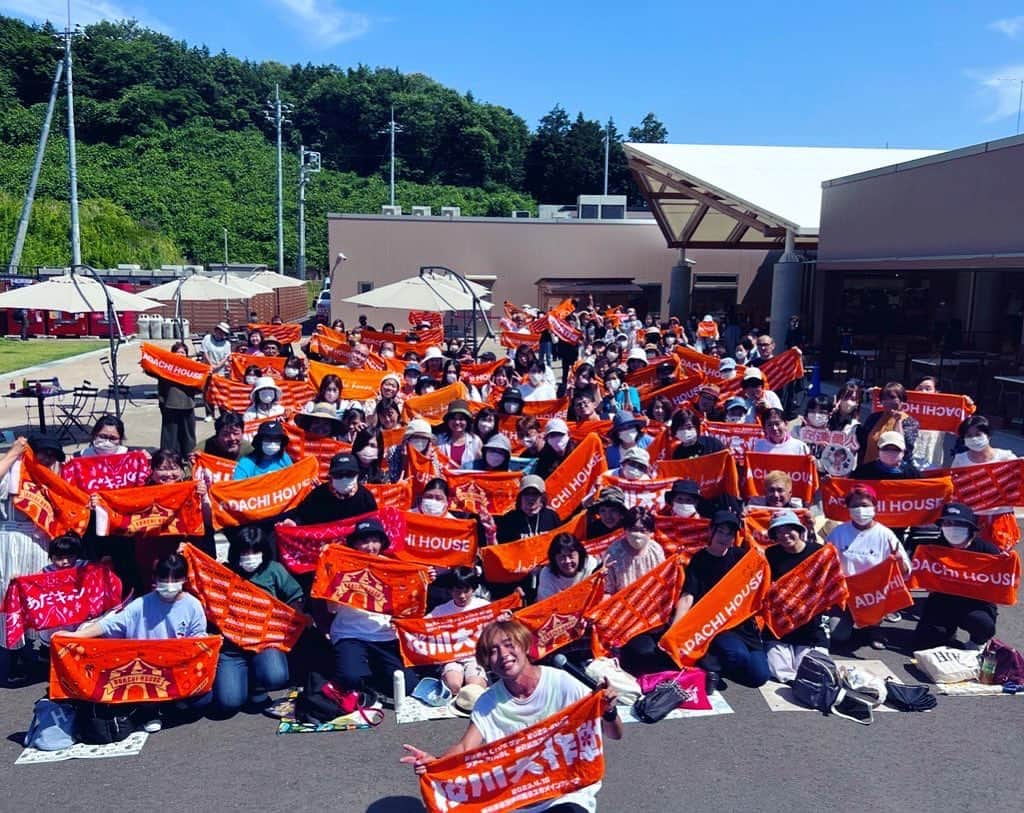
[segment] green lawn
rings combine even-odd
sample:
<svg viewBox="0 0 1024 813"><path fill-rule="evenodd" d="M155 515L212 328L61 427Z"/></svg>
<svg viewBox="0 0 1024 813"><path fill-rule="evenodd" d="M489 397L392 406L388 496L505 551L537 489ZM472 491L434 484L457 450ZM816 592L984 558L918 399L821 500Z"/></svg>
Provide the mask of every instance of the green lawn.
<svg viewBox="0 0 1024 813"><path fill-rule="evenodd" d="M31 339L27 341L0 339L0 375L17 370L103 348L110 346L106 340L42 339Z"/></svg>

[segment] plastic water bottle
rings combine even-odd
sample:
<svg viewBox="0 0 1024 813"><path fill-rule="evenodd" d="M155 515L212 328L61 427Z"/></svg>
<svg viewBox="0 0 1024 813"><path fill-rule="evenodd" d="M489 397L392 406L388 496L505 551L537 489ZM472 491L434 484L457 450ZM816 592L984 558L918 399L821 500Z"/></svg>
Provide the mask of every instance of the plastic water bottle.
<svg viewBox="0 0 1024 813"><path fill-rule="evenodd" d="M401 708L406 696L405 676L403 670L395 670L393 674L393 698L396 711Z"/></svg>
<svg viewBox="0 0 1024 813"><path fill-rule="evenodd" d="M987 652L983 654L980 665L979 678L979 683L987 685L992 685L996 683L995 676L997 661L994 653Z"/></svg>

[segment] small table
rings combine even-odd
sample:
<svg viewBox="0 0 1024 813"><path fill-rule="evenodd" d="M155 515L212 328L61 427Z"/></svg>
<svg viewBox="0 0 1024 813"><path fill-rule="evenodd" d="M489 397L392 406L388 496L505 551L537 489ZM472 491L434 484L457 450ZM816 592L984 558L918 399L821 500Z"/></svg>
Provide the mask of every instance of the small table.
<svg viewBox="0 0 1024 813"><path fill-rule="evenodd" d="M54 386L51 382L33 381L26 386L8 393L9 398L25 399L34 398L37 402L39 421L39 429L44 434L48 432L45 415L45 399L63 396L66 392L58 386Z"/></svg>

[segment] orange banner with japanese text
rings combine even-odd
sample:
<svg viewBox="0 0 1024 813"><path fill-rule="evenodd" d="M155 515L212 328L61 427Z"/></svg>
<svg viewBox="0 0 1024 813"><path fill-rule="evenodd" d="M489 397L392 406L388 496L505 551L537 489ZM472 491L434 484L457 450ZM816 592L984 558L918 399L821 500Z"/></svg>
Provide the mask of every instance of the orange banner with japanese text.
<svg viewBox="0 0 1024 813"><path fill-rule="evenodd" d="M32 452L29 448L11 471L12 476L17 473L17 484L12 484L13 506L28 517L33 523L51 539L70 531L83 534L89 524L91 513L89 494L71 483L67 482L48 468L36 462Z"/></svg>
<svg viewBox="0 0 1024 813"><path fill-rule="evenodd" d="M204 532L202 501L196 490L196 482L189 480L184 482L100 491L97 495L97 503L95 507L96 532L98 536L131 536L142 538L165 536L201 536Z"/></svg>
<svg viewBox="0 0 1024 813"><path fill-rule="evenodd" d="M763 554L757 548L751 548L736 563L707 593L697 600L686 614L671 626L659 641L659 646L681 667L692 665L705 654L715 636L739 625L759 611L767 595L770 583L770 571Z"/></svg>
<svg viewBox="0 0 1024 813"><path fill-rule="evenodd" d="M406 529L403 545L395 550L394 555L401 560L448 568L459 566L473 566L477 550L477 524L475 519L462 519L432 516L407 510L404 514Z"/></svg>
<svg viewBox="0 0 1024 813"><path fill-rule="evenodd" d="M937 477L912 480L885 480L861 481L845 478L831 478L821 483L821 495L824 513L828 518L839 521L849 521L849 515L844 498L854 485L861 484L873 489L878 497L875 520L889 527L902 527L932 524L939 517L943 505L951 501L953 496L953 485L949 477Z"/></svg>
<svg viewBox="0 0 1024 813"><path fill-rule="evenodd" d="M835 607L845 608L849 594L839 561L837 551L833 545L825 545L772 584L765 599L761 614L773 635L780 639L811 621L817 616Z"/></svg>
<svg viewBox="0 0 1024 813"><path fill-rule="evenodd" d="M981 601L1011 606L1016 604L1021 575L1021 561L1017 552L1013 551L999 555L957 549L940 545L918 545L913 554L910 588L965 597Z"/></svg>
<svg viewBox="0 0 1024 813"><path fill-rule="evenodd" d="M222 639L220 635L189 638L158 639L72 638L58 634L51 641L50 658L49 697L54 700L79 700L105 704L163 702L183 699L203 694L212 690Z"/></svg>
<svg viewBox="0 0 1024 813"><path fill-rule="evenodd" d="M237 461L224 458L204 452L195 451L192 472L192 478L197 481L201 480L208 484L232 480Z"/></svg>
<svg viewBox="0 0 1024 813"><path fill-rule="evenodd" d="M713 499L725 494L740 498L739 478L735 460L728 450L722 450L711 454L688 459L659 461L655 468L655 476L661 479L686 479L695 481L699 486L701 497L707 499Z"/></svg>
<svg viewBox="0 0 1024 813"><path fill-rule="evenodd" d="M764 496L764 478L770 471L781 471L792 479L792 496L798 498L806 505L815 503L815 496L819 486L819 482L816 459L811 455L799 455L775 454L747 451L746 459L745 497Z"/></svg>
<svg viewBox="0 0 1024 813"><path fill-rule="evenodd" d="M596 434L590 433L566 457L564 461L549 475L546 481L547 506L556 512L563 521L572 515L595 488L600 478L608 469L603 444Z"/></svg>
<svg viewBox="0 0 1024 813"><path fill-rule="evenodd" d="M493 601L482 607L445 616L418 618L398 618L393 621L403 662L410 667L420 667L436 665L473 658L477 641L483 627L522 606L522 594L518 590L507 597Z"/></svg>
<svg viewBox="0 0 1024 813"><path fill-rule="evenodd" d="M888 557L884 562L859 573L845 576L849 596L847 606L857 628L874 627L881 623L887 615L912 606L913 599L905 582L898 563L894 557Z"/></svg>
<svg viewBox="0 0 1024 813"><path fill-rule="evenodd" d="M412 396L406 399L403 406L403 419L408 421L418 417L423 418L434 426L440 425L452 400L468 400L468 391L465 385L461 381L440 388L424 395Z"/></svg>
<svg viewBox="0 0 1024 813"><path fill-rule="evenodd" d="M478 514L484 509L493 515L503 514L515 507L522 473L515 471L466 471L449 469L445 476L450 490L451 508Z"/></svg>
<svg viewBox="0 0 1024 813"><path fill-rule="evenodd" d="M295 508L319 482L317 459L311 457L301 460L289 467L278 471L241 480L216 483L210 486L209 491L215 529L220 529L276 519L282 514Z"/></svg>
<svg viewBox="0 0 1024 813"><path fill-rule="evenodd" d="M595 658L607 655L611 650L621 647L634 637L668 624L672 617L684 583L684 561L678 556L671 556L662 563L646 573L631 584L611 595L593 611L588 616L593 628L592 648Z"/></svg>
<svg viewBox="0 0 1024 813"><path fill-rule="evenodd" d="M529 655L536 660L542 659L571 643L582 638L587 631L587 616L601 604L605 593L605 573L601 569L584 580L549 597L515 612L514 617L533 632L533 643Z"/></svg>
<svg viewBox="0 0 1024 813"><path fill-rule="evenodd" d="M364 553L342 545L330 544L321 551L311 592L312 597L342 604L361 610L400 617L422 617L425 612L429 579L427 566L397 561Z"/></svg>
<svg viewBox="0 0 1024 813"><path fill-rule="evenodd" d="M540 722L505 737L472 750L433 760L419 779L421 796L428 813L483 813L521 809L547 799L556 799L602 780L605 770L601 729L602 693L592 693Z"/></svg>
<svg viewBox="0 0 1024 813"><path fill-rule="evenodd" d="M934 393L910 390L906 391L906 406L904 411L919 422L921 429L956 433L961 423L968 417L975 413L976 408L972 399L967 396L953 393ZM883 410L878 396L880 391L877 386L870 390L872 409L876 412Z"/></svg>
<svg viewBox="0 0 1024 813"><path fill-rule="evenodd" d="M240 576L190 544L185 546L183 554L189 565L187 588L200 600L207 618L224 636L242 649L258 652L271 648L288 652L294 647L304 629L312 622L310 618Z"/></svg>
<svg viewBox="0 0 1024 813"><path fill-rule="evenodd" d="M204 387L211 372L210 365L144 341L140 347L140 365L145 372L153 376L183 387L199 390Z"/></svg>
<svg viewBox="0 0 1024 813"><path fill-rule="evenodd" d="M759 424L737 423L706 421L702 427L702 432L719 440L733 456L737 466L744 466L746 454L751 451L756 441L764 438L763 429Z"/></svg>

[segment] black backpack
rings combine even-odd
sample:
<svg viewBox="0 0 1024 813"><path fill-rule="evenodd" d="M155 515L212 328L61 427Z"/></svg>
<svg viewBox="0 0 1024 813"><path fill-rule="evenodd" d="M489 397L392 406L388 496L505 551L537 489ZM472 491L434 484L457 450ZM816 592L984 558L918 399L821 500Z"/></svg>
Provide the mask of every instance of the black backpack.
<svg viewBox="0 0 1024 813"><path fill-rule="evenodd" d="M841 700L844 693L836 664L828 655L811 650L802 659L791 687L794 700L801 705L828 714L832 712L835 705Z"/></svg>
<svg viewBox="0 0 1024 813"><path fill-rule="evenodd" d="M85 702L79 705L75 717L75 736L77 741L88 744L103 745L122 741L137 730L133 718L135 707Z"/></svg>
<svg viewBox="0 0 1024 813"><path fill-rule="evenodd" d="M846 688L835 663L829 656L812 649L802 659L791 687L794 700L801 705L819 711L823 714L839 716L864 725L869 725L873 720L873 707L878 704L877 699Z"/></svg>
<svg viewBox="0 0 1024 813"><path fill-rule="evenodd" d="M345 713L335 701L323 693L323 688L329 682L322 674L313 671L308 674L305 689L296 697L295 708L295 717L300 723L315 724L324 724Z"/></svg>

